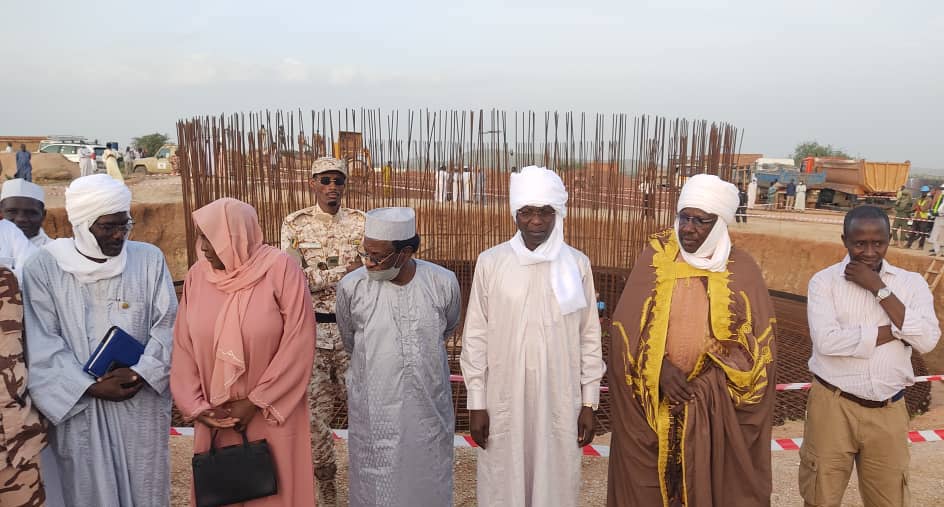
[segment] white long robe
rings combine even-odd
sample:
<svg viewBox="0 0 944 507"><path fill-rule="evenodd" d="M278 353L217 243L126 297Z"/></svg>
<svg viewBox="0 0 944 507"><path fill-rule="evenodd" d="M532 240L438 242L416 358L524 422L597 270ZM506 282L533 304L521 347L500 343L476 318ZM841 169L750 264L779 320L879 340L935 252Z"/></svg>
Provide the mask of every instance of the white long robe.
<svg viewBox="0 0 944 507"><path fill-rule="evenodd" d="M41 227L38 234L32 238L29 238L29 241L38 249L43 247L52 241Z"/></svg>
<svg viewBox="0 0 944 507"><path fill-rule="evenodd" d="M482 253L478 258L462 338L461 365L468 391L468 409L487 409L490 421L487 449L478 451L477 500L480 506L538 507L577 506L580 481L581 451L577 443L577 420L583 403L599 402L600 381L605 370L602 357L599 319L595 303L567 315L562 315L550 282L550 262L521 266L510 244L506 242ZM596 301L589 259L577 250L565 245L578 261L586 301Z"/></svg>
<svg viewBox="0 0 944 507"><path fill-rule="evenodd" d="M351 355L347 378L349 420L350 506L427 507L451 506L453 493L454 414L445 341L459 324L461 308L461 293L455 276L450 270L416 259L416 273L411 281L403 286L368 279L365 267L354 271L339 282L336 303L337 322L345 348Z"/></svg>
<svg viewBox="0 0 944 507"><path fill-rule="evenodd" d="M756 179L752 179L748 185L747 192L747 201L746 205L749 210L755 207L756 200L757 196L757 191L758 187Z"/></svg>
<svg viewBox="0 0 944 507"><path fill-rule="evenodd" d="M169 433L171 405L169 379L173 327L177 303L171 279L161 251L152 245L130 241L126 243L127 263L121 276L82 285L71 274L64 272L48 250L42 249L27 262L23 275L25 321L30 376L28 386L35 404L51 423L49 442L56 459L67 506L166 507L170 501L169 458ZM117 325L145 344L145 352L138 364L132 367L148 384L132 398L122 402L103 401L84 394L95 379L82 371L82 366L112 325Z"/></svg>
<svg viewBox="0 0 944 507"><path fill-rule="evenodd" d="M806 207L806 197L807 189L806 185L802 183L797 186L797 190L794 207L795 211L804 211Z"/></svg>

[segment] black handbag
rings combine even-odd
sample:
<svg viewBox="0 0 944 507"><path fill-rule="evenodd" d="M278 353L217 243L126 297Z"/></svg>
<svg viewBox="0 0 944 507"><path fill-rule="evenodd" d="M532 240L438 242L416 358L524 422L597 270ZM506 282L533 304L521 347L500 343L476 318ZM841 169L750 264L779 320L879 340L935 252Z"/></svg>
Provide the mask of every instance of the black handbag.
<svg viewBox="0 0 944 507"><path fill-rule="evenodd" d="M192 463L195 498L197 507L216 507L260 498L277 494L277 482L274 464L267 440L249 442L245 431L240 432L244 443L220 448L215 447L216 430L211 436L210 449L206 452L194 455L192 459Z"/></svg>

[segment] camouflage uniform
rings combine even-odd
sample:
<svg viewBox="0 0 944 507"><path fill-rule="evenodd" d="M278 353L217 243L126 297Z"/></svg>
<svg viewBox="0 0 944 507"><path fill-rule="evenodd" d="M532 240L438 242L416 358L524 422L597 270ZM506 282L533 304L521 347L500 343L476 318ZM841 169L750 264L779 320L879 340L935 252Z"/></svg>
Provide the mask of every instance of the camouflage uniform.
<svg viewBox="0 0 944 507"><path fill-rule="evenodd" d="M0 343L0 375L7 389L0 389L0 469L0 505L13 507L42 506L46 500L39 469L39 454L46 444L46 435L44 425L38 413L33 407L26 391L27 373L23 349L23 305L18 283L12 272L5 268L0 268L0 332L2 336Z"/></svg>
<svg viewBox="0 0 944 507"><path fill-rule="evenodd" d="M357 258L356 253L363 236L365 217L362 212L342 207L336 215L327 214L318 205L295 212L284 219L281 231L281 246L284 251L296 250L305 261L303 267L309 282L315 313L334 316L336 283L347 273L347 266ZM337 401L346 398L344 379L350 358L343 347L336 323L317 323L317 350L309 389L309 403L312 417L311 421L312 443L316 477L319 483L320 503L333 503L336 462L333 439L330 424Z"/></svg>

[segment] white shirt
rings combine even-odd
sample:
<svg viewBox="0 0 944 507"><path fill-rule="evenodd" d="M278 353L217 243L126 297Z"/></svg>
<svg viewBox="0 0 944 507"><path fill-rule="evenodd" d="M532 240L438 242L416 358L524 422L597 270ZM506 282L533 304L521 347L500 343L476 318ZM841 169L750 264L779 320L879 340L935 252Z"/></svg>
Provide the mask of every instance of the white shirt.
<svg viewBox="0 0 944 507"><path fill-rule="evenodd" d="M0 265L10 268L14 273L18 279L20 279L22 267L28 257L34 252L36 248L16 225L9 221L0 219Z"/></svg>
<svg viewBox="0 0 944 507"><path fill-rule="evenodd" d="M809 283L807 309L813 352L808 366L812 372L843 391L869 400L882 401L889 399L905 387L914 383L914 375L911 363L912 346L920 353L927 353L935 347L941 334L934 308L933 296L926 282L921 275L895 267L885 259L879 277L906 308L904 320L901 328L897 328L871 292L845 279L844 270L850 261L848 255L844 260L815 274ZM893 334L897 339L876 348L878 327L891 325Z"/></svg>

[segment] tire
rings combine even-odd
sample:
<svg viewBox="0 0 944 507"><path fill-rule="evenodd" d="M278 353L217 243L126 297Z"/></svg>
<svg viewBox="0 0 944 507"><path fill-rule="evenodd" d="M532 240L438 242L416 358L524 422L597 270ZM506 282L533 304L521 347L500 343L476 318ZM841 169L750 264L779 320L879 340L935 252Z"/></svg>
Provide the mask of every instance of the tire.
<svg viewBox="0 0 944 507"><path fill-rule="evenodd" d="M139 176L146 176L147 174L147 170L146 166L142 165L136 165L138 166L134 166L133 171L132 171L134 175Z"/></svg>

